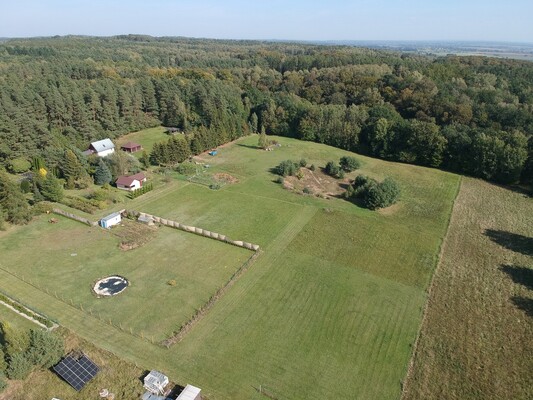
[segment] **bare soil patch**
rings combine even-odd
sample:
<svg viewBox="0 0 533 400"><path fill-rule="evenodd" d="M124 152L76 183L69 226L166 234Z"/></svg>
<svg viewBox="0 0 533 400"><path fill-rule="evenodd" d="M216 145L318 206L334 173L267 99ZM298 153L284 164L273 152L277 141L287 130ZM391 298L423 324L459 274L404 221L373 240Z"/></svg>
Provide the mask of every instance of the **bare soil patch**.
<svg viewBox="0 0 533 400"><path fill-rule="evenodd" d="M124 251L132 250L139 247L143 246L154 238L158 228L155 226L150 226L132 221L126 220L122 220L122 223L118 226L112 228L111 233L121 239L119 246L120 249Z"/></svg>
<svg viewBox="0 0 533 400"><path fill-rule="evenodd" d="M213 175L213 177L214 179L219 182L229 184L233 184L238 183L238 179L235 177L229 174L225 173L217 173Z"/></svg>
<svg viewBox="0 0 533 400"><path fill-rule="evenodd" d="M301 175L297 176L289 176L284 178L284 189L291 190L300 193L310 194L325 198L339 197L343 194L350 183L350 179L348 178L341 180L336 179L319 170L312 171L307 168L300 168Z"/></svg>

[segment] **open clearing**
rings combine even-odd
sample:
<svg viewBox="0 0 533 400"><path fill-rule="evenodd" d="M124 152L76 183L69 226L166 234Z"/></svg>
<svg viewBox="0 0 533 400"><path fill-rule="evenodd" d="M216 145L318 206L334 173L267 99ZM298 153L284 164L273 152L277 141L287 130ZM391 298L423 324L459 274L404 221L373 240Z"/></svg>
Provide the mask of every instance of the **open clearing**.
<svg viewBox="0 0 533 400"><path fill-rule="evenodd" d="M402 187L401 203L385 212L371 212L341 199L324 199L292 193L276 183L269 170L284 159L304 159L318 167L351 153L326 146L278 137L282 147L269 152L256 149L257 135L223 147L215 158L205 155L195 158L210 164L209 173L228 173L239 180L216 191L191 183L178 182L126 203L125 207L158 215L261 245L261 256L180 343L167 350L115 328L79 309L75 308L0 270L0 288L36 306L85 338L149 369L158 367L177 382L198 385L209 399L266 399L329 398L398 399L426 299L425 290L431 278L459 184L459 177L445 172L357 156L363 163L360 173L381 179L392 175ZM191 310L227 277L219 271L233 272L250 253L216 241L165 228L159 229L157 237L138 249L123 252L118 249L116 236L63 219L57 224L48 224L41 218L27 227L16 228L2 239L3 266L27 274L40 285L57 288L83 304L99 305L99 311L162 338L170 329L167 318L178 321L184 306ZM97 278L112 274L124 275L133 285L115 298L94 300L89 287ZM23 251L30 243L37 248L30 254ZM176 288L166 285L167 279L177 279ZM180 265L188 266L180 273Z"/></svg>
<svg viewBox="0 0 533 400"><path fill-rule="evenodd" d="M440 265L436 274L417 352L414 359L414 369L408 383L404 399L441 399L444 392L449 399L533 399L533 200L521 194L478 180L464 178L455 206Z"/></svg>

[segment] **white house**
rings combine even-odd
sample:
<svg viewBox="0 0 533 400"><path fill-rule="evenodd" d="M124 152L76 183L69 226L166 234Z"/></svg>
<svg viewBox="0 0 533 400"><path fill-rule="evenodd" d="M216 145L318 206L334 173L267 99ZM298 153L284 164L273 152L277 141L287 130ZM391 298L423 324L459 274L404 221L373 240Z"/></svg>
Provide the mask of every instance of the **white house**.
<svg viewBox="0 0 533 400"><path fill-rule="evenodd" d="M102 228L107 228L107 229L111 228L111 226L119 224L121 221L121 216L120 212L116 212L109 215L103 218L99 221Z"/></svg>
<svg viewBox="0 0 533 400"><path fill-rule="evenodd" d="M90 144L89 149L84 152L84 154L88 155L92 154L96 154L100 157L105 157L115 152L115 146L111 140L108 138L101 140L97 141Z"/></svg>
<svg viewBox="0 0 533 400"><path fill-rule="evenodd" d="M136 190L142 187L144 182L146 182L146 176L142 172L134 175L128 176L121 176L116 180L116 184L117 188L125 190L132 191Z"/></svg>
<svg viewBox="0 0 533 400"><path fill-rule="evenodd" d="M160 394L164 393L165 388L169 382L168 377L156 370L152 370L144 379L144 388L150 392L156 394Z"/></svg>

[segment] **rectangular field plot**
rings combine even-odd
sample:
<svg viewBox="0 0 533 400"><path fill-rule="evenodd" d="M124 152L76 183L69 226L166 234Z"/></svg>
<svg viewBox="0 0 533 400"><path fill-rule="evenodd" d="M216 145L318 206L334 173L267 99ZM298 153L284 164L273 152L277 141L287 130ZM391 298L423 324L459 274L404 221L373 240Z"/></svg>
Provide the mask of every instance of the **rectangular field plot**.
<svg viewBox="0 0 533 400"><path fill-rule="evenodd" d="M66 315L56 316L60 321L68 317L68 305L72 304L90 314L136 334L141 334L156 341L164 339L184 323L221 287L227 282L235 271L251 256L251 252L220 242L169 228L157 228L153 238L143 246L127 251L119 250L119 238L98 228L90 228L76 222L61 218L57 224L49 224L42 218L30 225L20 228L0 243L0 251L3 257L0 267L29 281L43 291L56 295L65 301ZM114 297L98 298L91 292L95 281L110 275L119 275L127 278L131 284L124 292ZM2 287L0 281L0 289L16 294L16 287ZM175 286L169 285L170 280L175 280ZM47 241L38 239L45 234Z"/></svg>

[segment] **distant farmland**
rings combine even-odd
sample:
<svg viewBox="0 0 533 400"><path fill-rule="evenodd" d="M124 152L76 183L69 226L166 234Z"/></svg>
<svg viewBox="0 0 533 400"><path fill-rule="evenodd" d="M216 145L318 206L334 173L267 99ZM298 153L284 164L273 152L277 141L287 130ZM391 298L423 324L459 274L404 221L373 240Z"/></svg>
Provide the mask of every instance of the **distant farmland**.
<svg viewBox="0 0 533 400"><path fill-rule="evenodd" d="M276 183L270 169L285 159L303 159L319 167L350 153L322 145L277 137L282 146L269 153L256 148L256 135L221 148L217 157L203 156L196 158L210 165L206 174L225 173L239 180L216 191L193 183L173 183L123 205L261 245L262 253L236 283L190 331L181 342L168 349L128 332L130 326L158 339L164 337L197 308L242 264L250 252L212 240L167 228L158 228L154 237L139 248L125 252L119 250L117 236L64 219L50 225L43 216L28 226L16 228L2 236L1 253L0 288L35 306L92 342L148 369L159 368L180 384L190 383L200 386L208 399L266 399L330 398L399 399L413 344L419 328L428 285L444 238L460 177L441 171L361 157L361 173L381 179L393 176L402 187L401 202L392 209L374 213L339 198L326 199L296 194ZM119 273L131 279L132 286L115 298L97 300L90 292L90 283L108 273ZM69 299L63 301L52 293L56 289ZM34 242L35 254L27 255L27 247ZM16 276L31 277L32 282L25 282ZM170 279L176 279L176 286L167 285Z"/></svg>

